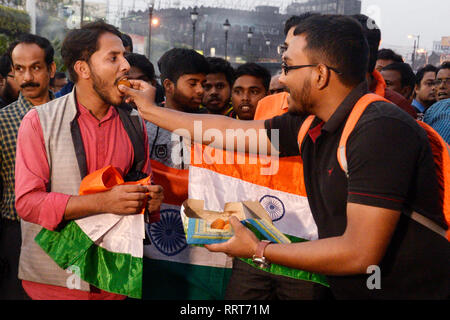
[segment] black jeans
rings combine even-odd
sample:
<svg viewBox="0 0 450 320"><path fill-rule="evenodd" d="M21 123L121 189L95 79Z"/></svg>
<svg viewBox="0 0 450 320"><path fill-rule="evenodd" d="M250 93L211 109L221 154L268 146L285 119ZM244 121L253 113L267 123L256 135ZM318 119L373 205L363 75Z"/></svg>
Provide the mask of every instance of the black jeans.
<svg viewBox="0 0 450 320"><path fill-rule="evenodd" d="M228 300L323 300L332 299L332 295L330 289L322 285L313 282L295 279L288 277L276 275L270 273L256 268L237 258L233 259L233 267L231 277L226 290L225 299Z"/></svg>
<svg viewBox="0 0 450 320"><path fill-rule="evenodd" d="M18 269L21 244L21 231L20 222L11 220L10 219L0 218L0 300L28 300L30 299L26 294L22 286L21 280L18 279Z"/></svg>

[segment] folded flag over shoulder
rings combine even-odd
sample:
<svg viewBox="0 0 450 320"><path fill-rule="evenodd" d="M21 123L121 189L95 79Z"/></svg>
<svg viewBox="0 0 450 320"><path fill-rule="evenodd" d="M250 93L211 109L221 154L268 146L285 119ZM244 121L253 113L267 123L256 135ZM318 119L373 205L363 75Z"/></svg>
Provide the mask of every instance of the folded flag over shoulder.
<svg viewBox="0 0 450 320"><path fill-rule="evenodd" d="M269 214L275 227L283 233L293 242L299 242L318 239L318 230L310 210L303 181L303 165L300 157L288 157L280 158L236 153L214 149L206 146L194 145L189 170L189 198L204 200L206 210L221 211L226 202L249 201L259 201ZM270 272L276 274L309 281L313 281L324 285L328 285L324 276L300 270L288 268L280 265L272 264ZM274 169L272 173L268 172L268 166ZM251 259L242 259L252 265ZM261 238L263 236L256 231L252 229ZM294 184L291 179L297 179Z"/></svg>
<svg viewBox="0 0 450 320"><path fill-rule="evenodd" d="M145 236L144 221L144 214L122 216L108 213L104 213L70 221L61 231L51 231L43 228L40 233L36 236L35 240L44 251L63 269L76 267L81 279L100 289L110 292L129 296L133 298L142 298L143 240ZM83 195L106 191L117 185L126 184L139 184L143 185L150 184L150 177L134 182L125 182L119 172L111 165L90 174L84 178L80 186L79 194Z"/></svg>

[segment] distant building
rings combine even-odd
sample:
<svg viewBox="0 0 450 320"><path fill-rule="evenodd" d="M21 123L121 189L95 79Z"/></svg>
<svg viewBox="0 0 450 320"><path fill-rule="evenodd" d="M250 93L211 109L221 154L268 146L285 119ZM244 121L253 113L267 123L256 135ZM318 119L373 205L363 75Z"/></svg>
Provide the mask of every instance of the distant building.
<svg viewBox="0 0 450 320"><path fill-rule="evenodd" d="M268 64L272 72L277 72L274 68L279 69L280 59L277 53L277 46L284 42L284 23L291 15L279 14L279 8L274 6L259 6L252 11L222 8L203 7L197 8L198 18L196 22L195 43L195 49L200 51L206 56L214 56L225 57L225 32L223 26L227 18L231 26L228 32L227 55L230 62L235 65L250 61ZM153 17L157 17L160 23L157 27L152 27L151 59L155 63L163 53L173 47L192 47L193 27L190 15L193 8L178 9L174 8L153 10ZM148 38L148 11L129 12L129 15L121 20L121 31L130 34L133 39L140 37ZM145 54L146 50L143 46L140 53ZM251 38L248 37L251 30Z"/></svg>
<svg viewBox="0 0 450 320"><path fill-rule="evenodd" d="M228 32L227 55L230 62L235 65L250 61L257 62L265 65L272 73L276 73L280 68L280 58L277 53L277 46L284 42L284 23L291 16L298 13L288 9L286 14L280 14L278 6L258 6L252 11L237 9L210 7L197 7L198 17L195 30L195 49L200 51L206 56L214 56L225 57L225 33L223 26L227 18L231 26ZM151 61L155 63L164 52L174 47L192 47L193 28L190 13L194 8L167 8L153 11L153 17L157 17L160 23L157 27L152 27ZM145 54L146 50L149 29L148 18L148 11L129 12L127 17L121 19L121 30L131 35L133 39L141 39L140 53ZM348 14L359 13L361 8L360 1L329 1L318 0L307 3L335 4L337 9ZM360 6L350 7L352 2L358 3ZM251 30L251 39L248 35ZM294 2L291 6L299 4Z"/></svg>
<svg viewBox="0 0 450 320"><path fill-rule="evenodd" d="M361 1L357 0L299 0L287 6L286 11L287 13L292 15L296 14L296 15L307 12L316 12L328 14L337 14L350 15L357 14L361 13Z"/></svg>
<svg viewBox="0 0 450 320"><path fill-rule="evenodd" d="M450 61L450 36L446 36L441 38L441 41L433 41L433 57L431 62L430 60L430 63L436 66L437 66L441 64L446 61Z"/></svg>
<svg viewBox="0 0 450 320"><path fill-rule="evenodd" d="M442 37L441 41L433 41L433 51L438 52L436 53L450 54L450 36L445 36L447 37Z"/></svg>

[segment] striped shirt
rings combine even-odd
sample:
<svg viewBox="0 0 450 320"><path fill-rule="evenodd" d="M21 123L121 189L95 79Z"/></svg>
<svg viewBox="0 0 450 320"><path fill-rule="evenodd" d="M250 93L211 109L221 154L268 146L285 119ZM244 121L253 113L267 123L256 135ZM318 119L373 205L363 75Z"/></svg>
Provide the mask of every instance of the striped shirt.
<svg viewBox="0 0 450 320"><path fill-rule="evenodd" d="M12 103L6 107L0 110L0 171L1 193L1 217L12 220L17 221L19 220L15 206L15 169L16 147L17 135L21 121L25 115L34 105L30 102L20 93L18 100ZM53 92L49 92L50 96L50 100L54 98Z"/></svg>
<svg viewBox="0 0 450 320"><path fill-rule="evenodd" d="M436 130L447 143L450 144L450 99L447 99L434 103L426 112L424 118L424 122L431 126L435 130Z"/></svg>

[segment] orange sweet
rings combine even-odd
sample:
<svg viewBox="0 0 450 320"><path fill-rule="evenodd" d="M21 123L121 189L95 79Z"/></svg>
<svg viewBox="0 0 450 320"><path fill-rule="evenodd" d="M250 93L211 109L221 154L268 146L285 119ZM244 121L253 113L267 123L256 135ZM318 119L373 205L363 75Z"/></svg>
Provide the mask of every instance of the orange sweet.
<svg viewBox="0 0 450 320"><path fill-rule="evenodd" d="M225 227L224 225L223 230L225 230L230 231L231 229L231 225L228 220L225 222Z"/></svg>
<svg viewBox="0 0 450 320"><path fill-rule="evenodd" d="M224 228L226 223L225 222L223 219L219 218L215 220L211 223L211 228L216 229L222 229Z"/></svg>
<svg viewBox="0 0 450 320"><path fill-rule="evenodd" d="M122 85L127 86L125 87L131 88L131 83L126 79L120 79L122 80L118 81L117 86Z"/></svg>

